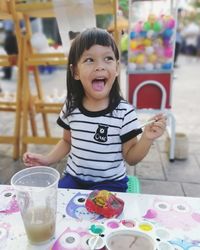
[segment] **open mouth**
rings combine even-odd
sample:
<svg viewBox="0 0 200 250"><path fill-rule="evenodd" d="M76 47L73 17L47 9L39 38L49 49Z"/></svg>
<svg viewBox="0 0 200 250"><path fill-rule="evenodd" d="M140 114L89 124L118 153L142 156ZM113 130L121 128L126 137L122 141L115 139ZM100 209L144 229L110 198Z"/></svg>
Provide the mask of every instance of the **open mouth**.
<svg viewBox="0 0 200 250"><path fill-rule="evenodd" d="M92 86L93 90L98 91L102 91L103 90L106 83L106 79L104 78L94 78L96 79L92 80Z"/></svg>

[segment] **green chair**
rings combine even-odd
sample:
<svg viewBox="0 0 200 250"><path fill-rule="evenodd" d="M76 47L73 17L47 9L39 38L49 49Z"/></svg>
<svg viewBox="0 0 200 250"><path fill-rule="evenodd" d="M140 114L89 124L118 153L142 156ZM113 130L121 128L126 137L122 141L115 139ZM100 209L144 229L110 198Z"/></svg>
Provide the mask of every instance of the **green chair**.
<svg viewBox="0 0 200 250"><path fill-rule="evenodd" d="M129 193L140 193L140 183L139 179L135 176L128 176L128 187L126 192Z"/></svg>

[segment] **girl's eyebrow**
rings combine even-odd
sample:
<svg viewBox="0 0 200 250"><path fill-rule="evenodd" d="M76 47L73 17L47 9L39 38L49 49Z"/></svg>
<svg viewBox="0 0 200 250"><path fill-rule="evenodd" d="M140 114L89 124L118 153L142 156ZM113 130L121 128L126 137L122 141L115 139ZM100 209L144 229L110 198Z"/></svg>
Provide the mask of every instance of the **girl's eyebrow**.
<svg viewBox="0 0 200 250"><path fill-rule="evenodd" d="M84 52L82 55L82 57L90 57L94 55L88 52Z"/></svg>
<svg viewBox="0 0 200 250"><path fill-rule="evenodd" d="M84 52L82 55L83 59L85 57L91 57L96 56L96 54L89 52ZM111 55L111 57L114 53L115 52L108 50L110 51L106 51L101 54L104 56Z"/></svg>

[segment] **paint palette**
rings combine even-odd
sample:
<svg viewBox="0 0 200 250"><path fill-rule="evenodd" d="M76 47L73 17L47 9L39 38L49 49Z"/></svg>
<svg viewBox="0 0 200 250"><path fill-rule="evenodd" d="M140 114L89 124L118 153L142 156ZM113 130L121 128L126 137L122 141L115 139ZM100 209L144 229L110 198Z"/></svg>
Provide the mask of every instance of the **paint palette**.
<svg viewBox="0 0 200 250"><path fill-rule="evenodd" d="M127 250L144 250L142 249L149 250L174 250L173 246L168 242L171 238L170 237L170 233L165 229L159 227L155 227L152 223L146 221L130 220L124 220L110 219L101 224L92 224L89 230L93 236L89 239L89 245L91 249L102 249L105 247L109 250L116 250L120 249Z"/></svg>

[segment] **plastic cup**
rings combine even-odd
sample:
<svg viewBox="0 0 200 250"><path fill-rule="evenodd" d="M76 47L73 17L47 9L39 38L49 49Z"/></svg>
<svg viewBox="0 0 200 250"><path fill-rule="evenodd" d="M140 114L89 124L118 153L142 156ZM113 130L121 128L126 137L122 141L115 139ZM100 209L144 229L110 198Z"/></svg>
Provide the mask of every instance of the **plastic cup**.
<svg viewBox="0 0 200 250"><path fill-rule="evenodd" d="M54 235L55 231L56 222L57 200L57 196L58 182L60 175L58 171L50 167L42 166L38 166L25 169L16 173L11 180L11 185L15 188L18 203L23 221L29 242L34 245L47 243Z"/></svg>

